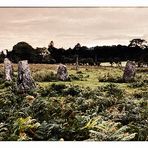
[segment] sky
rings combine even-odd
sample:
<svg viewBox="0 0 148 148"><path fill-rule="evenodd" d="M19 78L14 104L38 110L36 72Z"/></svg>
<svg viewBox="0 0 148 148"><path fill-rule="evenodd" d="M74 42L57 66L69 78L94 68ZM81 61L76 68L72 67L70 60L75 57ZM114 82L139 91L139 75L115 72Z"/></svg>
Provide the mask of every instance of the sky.
<svg viewBox="0 0 148 148"><path fill-rule="evenodd" d="M7 49L12 50L13 46L19 42L24 41L28 43L34 47L47 47L51 40L54 40L55 47L72 48L78 43L82 45L90 47L98 45L118 45L116 44L128 45L130 40L137 38L142 38L148 41L148 8L128 8L122 7L118 8L112 7L99 7L97 8L0 8L0 50Z"/></svg>

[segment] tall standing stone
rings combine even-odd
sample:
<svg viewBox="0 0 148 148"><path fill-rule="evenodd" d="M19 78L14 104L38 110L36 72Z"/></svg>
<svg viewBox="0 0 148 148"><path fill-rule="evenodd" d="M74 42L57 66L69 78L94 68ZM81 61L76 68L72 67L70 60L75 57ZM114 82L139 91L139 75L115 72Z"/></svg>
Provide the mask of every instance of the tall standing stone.
<svg viewBox="0 0 148 148"><path fill-rule="evenodd" d="M34 81L31 76L30 67L29 69L28 61L26 60L22 61L19 61L18 66L18 76L17 83L17 87L19 91L28 91L34 89L35 89L35 85Z"/></svg>
<svg viewBox="0 0 148 148"><path fill-rule="evenodd" d="M78 56L76 56L76 71L80 70L79 69Z"/></svg>
<svg viewBox="0 0 148 148"><path fill-rule="evenodd" d="M123 79L126 83L127 82L131 81L134 77L136 72L136 66L135 62L129 61L126 63L126 65L124 70Z"/></svg>
<svg viewBox="0 0 148 148"><path fill-rule="evenodd" d="M58 66L57 73L57 78L60 80L64 81L68 79L68 74L67 67L65 65L61 64Z"/></svg>
<svg viewBox="0 0 148 148"><path fill-rule="evenodd" d="M13 67L11 61L7 58L5 58L4 61L4 70L5 76L5 80L10 81L12 81L13 69Z"/></svg>

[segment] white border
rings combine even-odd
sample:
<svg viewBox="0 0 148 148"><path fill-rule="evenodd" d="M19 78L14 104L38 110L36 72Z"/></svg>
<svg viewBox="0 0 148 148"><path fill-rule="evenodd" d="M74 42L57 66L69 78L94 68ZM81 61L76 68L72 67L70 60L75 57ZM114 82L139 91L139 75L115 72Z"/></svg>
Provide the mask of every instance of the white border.
<svg viewBox="0 0 148 148"><path fill-rule="evenodd" d="M120 7L118 6L125 7L133 7L140 6L144 7L148 6L148 0L0 0L0 7L92 7L103 6L108 7L115 6ZM117 147L124 148L128 146L133 147L146 147L148 143L144 142L108 142L110 143L102 142L83 142L79 143L73 142L72 143L66 142L61 143L59 142L49 142L45 141L47 142L24 142L1 142L1 146L8 147L12 146L10 147L20 148L20 145L22 148L26 148L26 146L39 147L46 147L44 146L56 147L56 146L68 148L71 147L75 147L82 146L87 148L88 147L90 148L91 146L102 147Z"/></svg>
<svg viewBox="0 0 148 148"><path fill-rule="evenodd" d="M90 6L88 7L92 6L94 7L95 6L148 6L148 0L0 0L0 7L18 7L22 6L23 7L58 7L67 7L71 6L73 7L78 6L76 7L83 6L85 7Z"/></svg>
<svg viewBox="0 0 148 148"><path fill-rule="evenodd" d="M21 148L19 147L24 148L29 147L33 148L34 147L38 148L43 147L48 148L46 147L56 148L54 147L59 148L69 148L69 147L73 148L77 148L81 146L87 148L93 147L94 148L99 148L97 147L104 148L123 148L127 147L134 148L140 148L138 147L146 148L147 146L147 142L104 142L106 141L99 142L95 141L97 142L80 142L76 141L72 142L69 141L65 142L67 141L57 142L53 142L49 141L39 142L35 141L37 142L31 141L33 142L29 141L31 142L11 142L13 148L13 145L16 148ZM10 147L10 142L2 142L3 146L7 148L8 147Z"/></svg>

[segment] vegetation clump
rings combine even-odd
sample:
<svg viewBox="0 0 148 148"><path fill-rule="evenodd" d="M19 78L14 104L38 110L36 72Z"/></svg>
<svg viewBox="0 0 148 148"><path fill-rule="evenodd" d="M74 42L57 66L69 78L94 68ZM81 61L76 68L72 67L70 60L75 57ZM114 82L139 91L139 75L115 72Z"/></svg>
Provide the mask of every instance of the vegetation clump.
<svg viewBox="0 0 148 148"><path fill-rule="evenodd" d="M38 71L34 73L33 76L34 80L38 82L49 82L56 81L57 80L56 76L57 75L53 73L55 72L49 71Z"/></svg>
<svg viewBox="0 0 148 148"><path fill-rule="evenodd" d="M0 81L0 141L57 141L61 140L70 141L135 141L148 141L147 125L148 123L147 116L148 112L147 105L147 100L148 96L147 89L147 85L129 86L135 83L140 83L140 81L131 83L98 82L97 76L95 77L88 72L89 76L86 81L77 80L65 81L43 82L45 81L38 82L37 88L36 90L22 93L15 91L16 82ZM95 78L97 85L92 82L97 87L88 87L86 84ZM141 81L146 84L147 77L142 77ZM92 73L97 73L95 68ZM84 77L84 72L78 74L82 74Z"/></svg>

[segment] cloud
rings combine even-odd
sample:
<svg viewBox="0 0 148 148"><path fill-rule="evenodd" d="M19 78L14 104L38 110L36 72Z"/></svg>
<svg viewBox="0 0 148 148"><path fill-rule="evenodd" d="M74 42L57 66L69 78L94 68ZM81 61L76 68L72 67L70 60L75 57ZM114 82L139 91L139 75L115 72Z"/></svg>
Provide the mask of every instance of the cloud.
<svg viewBox="0 0 148 148"><path fill-rule="evenodd" d="M93 45L100 44L101 41L103 44L114 43L128 43L133 38L141 37L147 40L148 38L148 20L145 18L148 18L148 8L105 8L100 8L0 8L0 17L1 21L0 26L0 48L2 49L6 48L11 49L13 45L22 40L30 43L33 47L42 46L47 46L51 40L54 40L57 47L72 47L79 42L86 45Z"/></svg>
<svg viewBox="0 0 148 148"><path fill-rule="evenodd" d="M49 19L49 17L47 16L43 17L43 15L40 19L39 17L35 18L23 19L19 19L13 20L9 23L13 24L27 24L35 22L48 21Z"/></svg>

